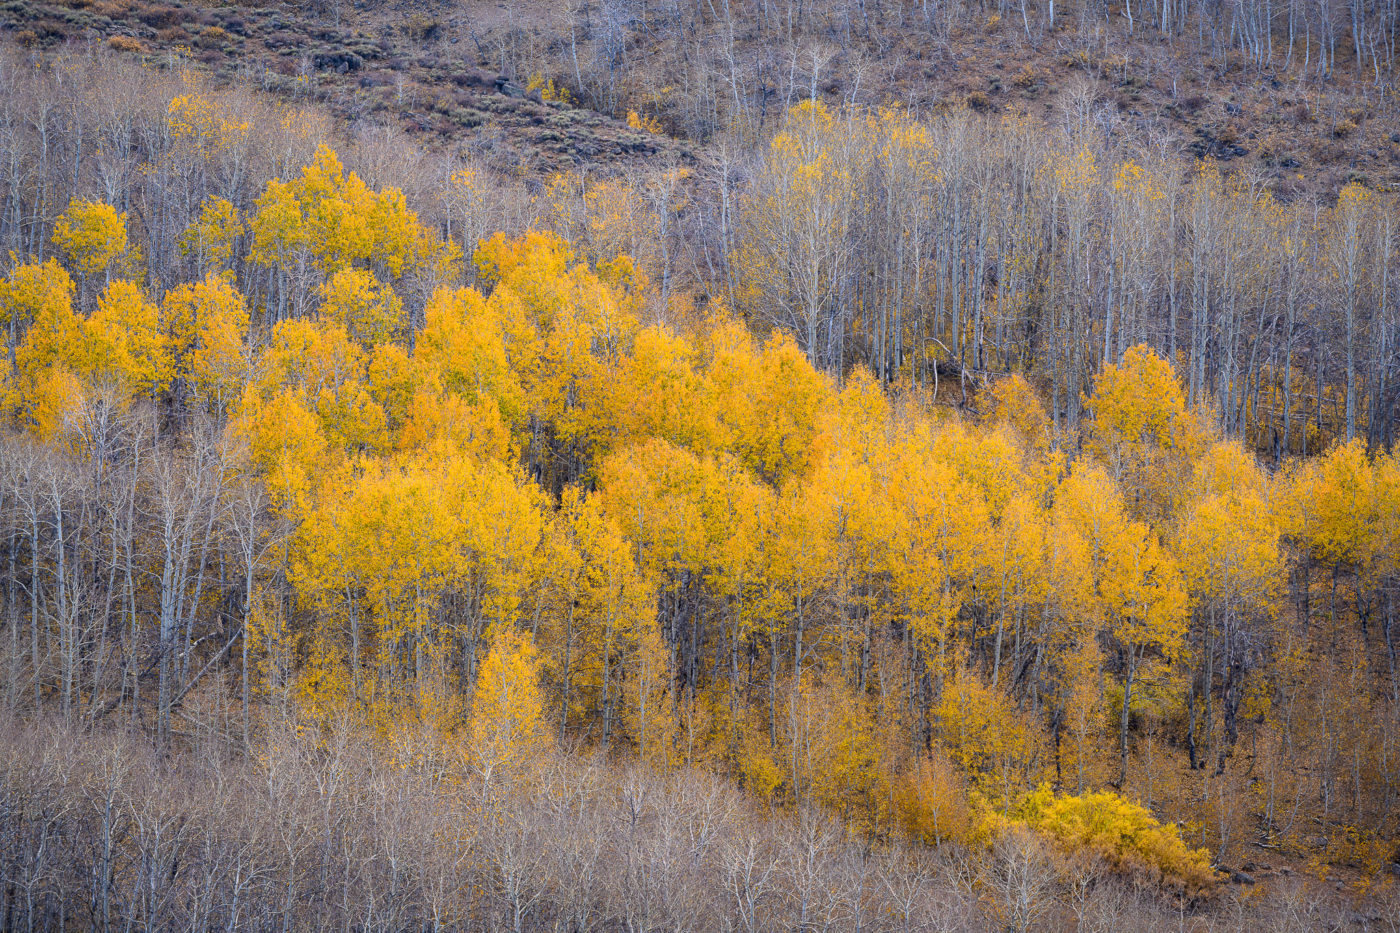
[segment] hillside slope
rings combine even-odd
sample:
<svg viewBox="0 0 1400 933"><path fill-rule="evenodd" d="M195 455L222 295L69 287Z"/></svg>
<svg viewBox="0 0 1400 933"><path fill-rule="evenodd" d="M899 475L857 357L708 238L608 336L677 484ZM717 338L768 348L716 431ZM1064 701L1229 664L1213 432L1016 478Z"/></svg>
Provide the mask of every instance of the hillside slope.
<svg viewBox="0 0 1400 933"><path fill-rule="evenodd" d="M695 6L696 38L668 34L666 7L629 7L614 30L617 3L565 5L525 2L278 2L216 5L140 0L9 0L0 6L0 29L21 45L38 48L101 42L156 63L191 61L227 80L249 81L290 100L320 100L351 125L372 122L393 124L435 146L482 157L502 171L540 175L578 167L609 174L671 158L690 165L708 145L737 129L761 136L775 129L784 106L814 91L832 103L901 104L922 115L958 105L1051 123L1079 121L1099 135L1215 163L1266 181L1284 198L1300 193L1334 194L1348 181L1360 180L1382 189L1400 184L1400 128L1387 82L1340 66L1324 79L1306 70L1303 52L1259 66L1234 53L1205 57L1194 45L1141 30L1129 35L1120 6L1092 25L1063 12L1054 29L1036 31L992 10L940 29L907 14L866 35L845 36L834 22L783 40L737 5L731 21ZM654 131L626 122L629 110L657 120ZM730 61L728 75L712 73ZM730 36L720 49L714 35Z"/></svg>

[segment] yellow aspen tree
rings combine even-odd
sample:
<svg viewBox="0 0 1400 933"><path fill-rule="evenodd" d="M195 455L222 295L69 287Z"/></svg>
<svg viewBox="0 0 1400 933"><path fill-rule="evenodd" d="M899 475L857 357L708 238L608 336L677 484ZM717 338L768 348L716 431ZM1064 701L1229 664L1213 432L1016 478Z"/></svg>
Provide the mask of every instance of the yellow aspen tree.
<svg viewBox="0 0 1400 933"><path fill-rule="evenodd" d="M1054 511L1062 580L1067 586L1060 598L1068 611L1093 624L1103 626L1118 644L1122 659L1123 699L1120 711L1120 787L1127 777L1132 691L1139 668L1150 651L1172 658L1182 645L1188 613L1188 596L1177 564L1149 527L1129 518L1113 479L1098 466L1078 466L1057 490Z"/></svg>
<svg viewBox="0 0 1400 933"><path fill-rule="evenodd" d="M1206 451L1197 465L1192 493L1183 505L1177 539L1181 567L1194 610L1195 627L1199 630L1202 691L1211 692L1218 670L1223 681L1224 742L1218 747L1219 770L1237 738L1239 709L1247 686L1244 682L1248 647L1258 640L1261 625L1271 619L1275 611L1275 595L1285 569L1280 544L1281 532L1265 477L1252 456L1236 443L1218 443ZM1195 734L1195 715L1191 716L1188 745L1194 764L1199 745L1208 759L1215 750L1212 696L1205 696L1204 743Z"/></svg>
<svg viewBox="0 0 1400 933"><path fill-rule="evenodd" d="M88 282L104 277L109 281L119 262L128 255L129 245L126 225L127 217L105 202L74 199L54 224L53 241L78 278L80 296L86 295Z"/></svg>
<svg viewBox="0 0 1400 933"><path fill-rule="evenodd" d="M959 446L959 441L943 432L930 433L926 428L905 438L899 449L899 460L886 487L899 521L898 546L888 555L889 571L910 612L912 632L926 652L936 642L937 652L932 664L936 686L948 674L953 655L948 651L955 639L954 624L959 620L960 608L974 601L975 588L994 547L992 514L982 488L957 467L948 445Z"/></svg>
<svg viewBox="0 0 1400 933"><path fill-rule="evenodd" d="M249 260L256 265L271 268L276 276L277 306L273 312L274 320L281 320L289 315L300 317L309 298L314 269L311 241L301 206L290 185L274 178L267 185L255 203L255 211L248 219L248 231L250 235Z"/></svg>
<svg viewBox="0 0 1400 933"><path fill-rule="evenodd" d="M1004 423L1012 426L1032 449L1044 450L1049 447L1051 439L1051 423L1041 401L1028 381L1019 374L1013 374L997 380L991 385L988 419L991 423Z"/></svg>
<svg viewBox="0 0 1400 933"><path fill-rule="evenodd" d="M287 182L272 180L258 199L248 224L252 237L249 260L277 271L278 320L287 315L302 316L310 299L314 283L352 266L364 266L394 283L412 277L423 301L437 288L456 280L461 251L424 226L396 188L373 192L355 172L347 172L335 151L322 144L298 176Z"/></svg>
<svg viewBox="0 0 1400 933"><path fill-rule="evenodd" d="M519 336L511 333L504 298L487 301L474 289L464 288L455 290L441 289L434 293L425 310L423 326L414 339L413 356L417 382L434 392L454 394L471 403L490 401L499 409L501 419L507 426L523 427L527 401L507 345Z"/></svg>
<svg viewBox="0 0 1400 933"><path fill-rule="evenodd" d="M907 775L899 797L899 806L904 831L907 836L923 844L937 847L947 842L962 844L970 841L974 827L974 811L965 780L939 742L925 755L919 757L911 773Z"/></svg>
<svg viewBox="0 0 1400 933"><path fill-rule="evenodd" d="M367 384L367 355L340 324L332 320L288 320L275 325L260 361L257 387L266 397L283 387L294 391L307 409L316 412L328 441L348 454L385 449L388 445L387 418Z"/></svg>
<svg viewBox="0 0 1400 933"><path fill-rule="evenodd" d="M1185 395L1169 363L1145 345L1128 348L1121 364L1106 364L1097 379L1088 406L1094 420L1088 434L1089 448L1103 461L1122 490L1133 516L1164 524L1174 512L1177 494L1187 486L1192 464L1204 446L1204 433L1197 418L1187 410Z"/></svg>
<svg viewBox="0 0 1400 933"><path fill-rule="evenodd" d="M1004 803L1013 799L1031 776L1037 750L1037 731L1029 729L1007 694L986 685L974 671L959 664L935 711L940 738L951 756L974 781L981 791L994 800Z"/></svg>
<svg viewBox="0 0 1400 933"><path fill-rule="evenodd" d="M1010 647L1012 669L1018 665L1024 637L1029 636L1029 623L1048 596L1049 572L1046 540L1049 522L1045 511L1033 497L1019 492L1002 507L1000 516L989 536L990 547L978 571L985 600L992 604L996 621L993 651L992 684L994 688L1001 684L1003 648ZM1007 644L1008 624L1011 631L1011 642Z"/></svg>
<svg viewBox="0 0 1400 933"><path fill-rule="evenodd" d="M1103 686L1102 655L1094 631L1081 628L1069 632L1069 644L1059 651L1056 683L1065 739L1057 733L1057 768L1060 786L1073 786L1078 794L1099 783L1103 775L1104 747L1100 739L1106 712Z"/></svg>
<svg viewBox="0 0 1400 933"><path fill-rule="evenodd" d="M836 372L841 362L837 352L845 327L839 298L854 257L850 234L855 206L857 179L853 163L854 145L858 138L851 126L815 99L796 104L787 115L782 130L772 140L752 190L742 205L743 246L736 257L744 304L778 330L790 332L813 365L826 372Z"/></svg>
<svg viewBox="0 0 1400 933"><path fill-rule="evenodd" d="M596 468L599 451L612 446L606 403L612 382L638 328L638 303L626 284L630 262L624 256L595 270L578 261L565 242L551 234L532 234L513 242L499 235L483 243L475 258L483 280L496 283L488 303L499 305L508 336L513 366L528 401L532 427L527 457L532 466L550 475L549 483L557 489Z"/></svg>
<svg viewBox="0 0 1400 933"><path fill-rule="evenodd" d="M679 746L679 723L675 714L674 677L669 654L653 613L640 621L634 635L635 643L633 659L625 672L623 721L636 747L638 759L667 771L680 763Z"/></svg>
<svg viewBox="0 0 1400 933"><path fill-rule="evenodd" d="M814 802L840 813L843 818L869 831L876 829L881 794L875 729L866 700L854 691L839 677L814 677L796 688L801 692L797 734L793 737L803 761L802 771L808 786L794 789L797 800Z"/></svg>
<svg viewBox="0 0 1400 933"><path fill-rule="evenodd" d="M323 483L318 479L328 465L327 455L328 446L320 421L303 403L301 395L286 388L268 398L249 386L229 429L245 443L251 460L257 467L277 507L287 516L300 516L311 504Z"/></svg>
<svg viewBox="0 0 1400 933"><path fill-rule="evenodd" d="M805 475L811 464L819 428L818 413L831 396L830 382L813 367L790 337L776 333L757 351L746 334L736 334L734 328L723 333L727 343L716 345L707 373L709 404L718 415L722 443L742 459L754 473L777 489L794 476ZM765 398L765 405L752 405L753 398Z"/></svg>
<svg viewBox="0 0 1400 933"><path fill-rule="evenodd" d="M166 293L162 303L162 320L172 354L175 378L195 400L215 410L220 410L238 397L247 381L250 365L245 343L249 326L249 317L244 298L225 276L212 276L200 282L178 286Z"/></svg>
<svg viewBox="0 0 1400 933"><path fill-rule="evenodd" d="M404 326L402 302L391 288L383 284L368 270L345 268L334 273L321 288L322 304L320 313L342 326L358 344L367 348L388 341L402 330Z"/></svg>
<svg viewBox="0 0 1400 933"><path fill-rule="evenodd" d="M489 649L478 671L467 734L471 761L488 786L497 781L515 779L535 764L552 747L551 734L546 722L544 701L539 682L539 661L533 640L528 634L517 632L510 624L502 623L494 627Z"/></svg>
<svg viewBox="0 0 1400 933"><path fill-rule="evenodd" d="M23 424L27 420L44 435L51 435L57 426L54 420L55 413L66 404L64 397L65 387L73 382L70 356L81 358L81 319L73 310L74 285L68 273L54 259L41 264L27 264L16 267L7 280L0 284L0 315L10 332L13 351L6 405ZM49 414L35 421L30 413L42 408ZM67 375L57 376L55 370L64 370Z"/></svg>
<svg viewBox="0 0 1400 933"><path fill-rule="evenodd" d="M228 199L211 195L201 206L200 214L182 234L179 241L181 252L193 265L198 275L202 277L231 269L238 242L247 231L241 213Z"/></svg>
<svg viewBox="0 0 1400 933"><path fill-rule="evenodd" d="M704 375L698 371L698 352L693 341L658 326L647 326L638 331L629 354L623 360L616 379L611 381L605 410L613 424L611 432L617 444L633 442L650 436L703 453L714 453L719 434L718 414L714 407L706 403Z"/></svg>
<svg viewBox="0 0 1400 933"><path fill-rule="evenodd" d="M579 650L571 677L577 677L582 700L592 708L600 743L605 747L624 731L620 727L627 704L625 689L630 667L636 662L641 640L654 628L657 596L653 583L638 570L633 547L593 497L583 499L576 490L568 492L561 512L567 519L583 572L570 612L576 614ZM650 675L654 683L636 698L640 704L656 690L654 659L647 659L653 664ZM571 685L566 679L564 689L569 693ZM644 716L637 724L646 724Z"/></svg>
<svg viewBox="0 0 1400 933"><path fill-rule="evenodd" d="M129 281L115 280L98 297L96 310L83 323L88 351L91 355L85 366L86 373L93 379L111 378L122 384L134 395L143 395L149 398L168 389L172 375L169 347L161 328L159 307L148 299L140 287Z"/></svg>

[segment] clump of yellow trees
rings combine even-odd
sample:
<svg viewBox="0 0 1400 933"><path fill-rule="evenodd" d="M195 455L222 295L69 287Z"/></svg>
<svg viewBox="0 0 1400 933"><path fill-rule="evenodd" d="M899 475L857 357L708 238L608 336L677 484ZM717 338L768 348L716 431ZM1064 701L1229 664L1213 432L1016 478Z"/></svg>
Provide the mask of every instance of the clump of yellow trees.
<svg viewBox="0 0 1400 933"><path fill-rule="evenodd" d="M7 703L58 704L70 720L124 715L177 742L171 715L192 697L220 690L245 743L287 709L315 729L350 720L381 736L411 722L457 742L487 784L519 774L557 742L634 757L654 768L711 767L775 804L826 809L870 839L973 843L1016 823L1120 867L1197 892L1210 885L1208 865L1251 841L1322 852L1366 826L1376 839L1394 838L1400 677L1395 664L1394 599L1400 579L1400 463L1357 442L1271 473L1188 404L1170 363L1144 347L1128 348L1096 378L1079 429L1057 428L1032 384L1015 374L985 382L962 413L858 368L838 379L816 370L787 333L756 334L717 301L685 317L669 313L627 255L589 263L554 233L492 237L467 250L422 224L397 191L374 192L325 148L292 180L270 182L247 214L213 198L181 240L203 275L158 293L143 278L121 214L101 203L74 201L54 230L61 260L16 264L0 287L8 353L3 365ZM230 266L238 240L251 243L243 278Z"/></svg>

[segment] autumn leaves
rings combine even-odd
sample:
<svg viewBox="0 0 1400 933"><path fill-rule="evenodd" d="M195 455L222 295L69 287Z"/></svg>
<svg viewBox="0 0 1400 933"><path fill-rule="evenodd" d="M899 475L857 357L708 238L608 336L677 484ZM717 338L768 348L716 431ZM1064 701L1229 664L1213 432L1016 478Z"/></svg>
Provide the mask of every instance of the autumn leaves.
<svg viewBox="0 0 1400 933"><path fill-rule="evenodd" d="M764 800L827 809L871 836L976 841L1009 812L1042 834L1078 833L1102 787L1196 822L1194 842L1226 847L1235 824L1201 818L1254 807L1229 784L1241 734L1281 740L1300 720L1269 719L1267 697L1300 686L1271 654L1301 559L1359 575L1377 592L1395 578L1396 464L1353 445L1274 476L1188 404L1169 363L1143 346L1113 356L1083 400L1087 418L1076 432L1052 418L1027 380L1013 375L980 388L973 420L856 369L839 381L820 372L785 332L758 338L715 300L707 313L665 324L648 279L627 256L591 263L550 232L483 240L467 267L456 244L420 223L396 191L373 192L324 148L291 182L270 181L247 216L213 198L181 238L200 277L153 295L137 278L120 213L75 201L55 234L65 260L19 265L0 289L13 349L3 393L11 426L78 459L93 455L72 425L85 408L150 421L175 452L204 435L219 440L196 460L208 480L190 529L204 528L209 554L236 554L239 596L220 606L246 634L229 658L241 684L245 737L275 708L323 725L349 717L385 737L410 722L462 747L486 783L509 779L559 741L632 755L658 768L713 766ZM1200 868L1175 837L1115 796L1111 808L1182 878ZM164 653L178 636L174 620L158 636ZM123 605L138 605L144 589L133 581ZM1026 796L1049 782L1060 797Z"/></svg>

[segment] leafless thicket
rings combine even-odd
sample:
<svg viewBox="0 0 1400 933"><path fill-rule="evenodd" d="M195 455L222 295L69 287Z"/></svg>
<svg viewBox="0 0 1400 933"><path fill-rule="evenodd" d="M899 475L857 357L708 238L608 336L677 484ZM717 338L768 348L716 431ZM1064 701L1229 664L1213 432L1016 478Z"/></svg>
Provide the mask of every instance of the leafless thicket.
<svg viewBox="0 0 1400 933"><path fill-rule="evenodd" d="M753 931L782 929L895 931L1050 930L1315 930L1344 920L1339 907L1298 891L1262 908L1222 901L1181 911L1093 873L1086 875L1029 836L1014 836L984 859L957 852L939 855L862 843L819 815L760 813L716 778L690 771L665 777L644 769L567 756L552 757L509 784L482 784L453 745L425 733L405 733L376 748L345 726L325 735L287 725L273 729L256 755L245 758L214 737L173 760L154 754L144 740L116 731L81 732L6 718L0 729L0 924L4 929L297 930L486 930Z"/></svg>

